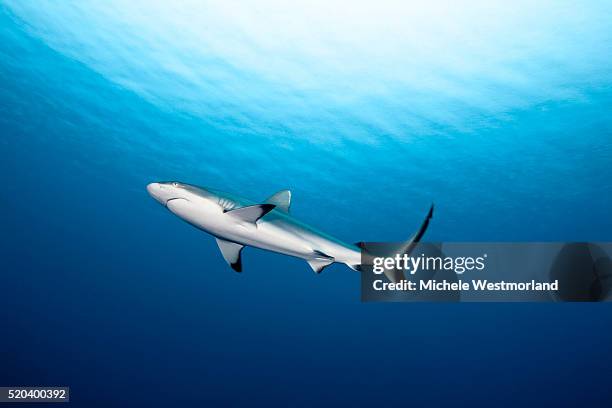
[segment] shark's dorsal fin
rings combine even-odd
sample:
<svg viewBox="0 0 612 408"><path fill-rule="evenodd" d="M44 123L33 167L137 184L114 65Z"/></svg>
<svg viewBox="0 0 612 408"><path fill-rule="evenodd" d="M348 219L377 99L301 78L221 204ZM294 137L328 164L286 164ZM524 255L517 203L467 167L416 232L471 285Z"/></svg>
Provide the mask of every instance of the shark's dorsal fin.
<svg viewBox="0 0 612 408"><path fill-rule="evenodd" d="M232 210L226 211L227 215L234 217L239 220L245 222L249 222L254 223L276 207L272 204L258 204L245 207L237 208Z"/></svg>
<svg viewBox="0 0 612 408"><path fill-rule="evenodd" d="M281 190L271 196L264 201L267 203L276 205L278 209L288 213L290 209L291 201L291 190Z"/></svg>
<svg viewBox="0 0 612 408"><path fill-rule="evenodd" d="M308 264L313 270L317 274L321 272L324 268L333 263L335 259L319 251L315 251L315 255L312 259L307 259Z"/></svg>
<svg viewBox="0 0 612 408"><path fill-rule="evenodd" d="M241 252L244 246L240 244L218 238L216 238L217 243L222 254L225 260L236 272L242 272Z"/></svg>

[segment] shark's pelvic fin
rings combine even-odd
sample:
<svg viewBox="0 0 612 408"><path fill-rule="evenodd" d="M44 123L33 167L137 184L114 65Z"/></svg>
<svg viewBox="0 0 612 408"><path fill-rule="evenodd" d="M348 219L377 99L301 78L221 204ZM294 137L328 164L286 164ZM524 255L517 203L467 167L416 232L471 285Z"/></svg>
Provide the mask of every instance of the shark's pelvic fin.
<svg viewBox="0 0 612 408"><path fill-rule="evenodd" d="M234 217L241 221L254 223L269 212L275 208L275 204L259 204L250 206L233 209L226 212L229 216Z"/></svg>
<svg viewBox="0 0 612 408"><path fill-rule="evenodd" d="M266 203L273 204L277 207L277 209L281 210L287 213L289 212L291 203L291 192L288 190L281 190L271 196L265 200Z"/></svg>
<svg viewBox="0 0 612 408"><path fill-rule="evenodd" d="M217 243L222 254L225 260L236 272L242 272L241 252L244 246L240 244L218 238L216 238Z"/></svg>
<svg viewBox="0 0 612 408"><path fill-rule="evenodd" d="M307 260L308 263L315 273L319 273L326 267L333 263L335 259L319 251L315 251L315 257Z"/></svg>

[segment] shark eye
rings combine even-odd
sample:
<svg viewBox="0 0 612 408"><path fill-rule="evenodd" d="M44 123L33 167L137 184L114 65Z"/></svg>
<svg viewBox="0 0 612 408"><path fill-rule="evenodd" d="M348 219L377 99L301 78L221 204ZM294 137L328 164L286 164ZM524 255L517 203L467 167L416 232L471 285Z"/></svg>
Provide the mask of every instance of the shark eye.
<svg viewBox="0 0 612 408"><path fill-rule="evenodd" d="M176 186L177 188L178 184L177 182L173 182L172 184L175 188Z"/></svg>

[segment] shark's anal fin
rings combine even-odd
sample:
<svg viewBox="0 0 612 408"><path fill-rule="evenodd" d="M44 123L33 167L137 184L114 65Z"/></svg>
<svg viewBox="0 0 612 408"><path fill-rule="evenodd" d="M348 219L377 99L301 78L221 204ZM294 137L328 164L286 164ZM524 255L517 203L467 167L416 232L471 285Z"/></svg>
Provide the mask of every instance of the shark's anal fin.
<svg viewBox="0 0 612 408"><path fill-rule="evenodd" d="M236 272L242 272L241 252L244 247L243 245L228 241L218 238L216 238L217 243L222 254L225 260Z"/></svg>
<svg viewBox="0 0 612 408"><path fill-rule="evenodd" d="M275 205L271 204L259 204L250 206L237 208L232 210L226 211L227 216L235 217L238 220L244 222L256 223L259 219L275 208Z"/></svg>
<svg viewBox="0 0 612 408"><path fill-rule="evenodd" d="M319 251L315 251L315 255L313 258L306 260L315 273L319 273L326 267L333 263L335 259Z"/></svg>
<svg viewBox="0 0 612 408"><path fill-rule="evenodd" d="M279 209L287 213L289 212L291 203L291 192L288 190L281 190L271 196L265 200L266 203L273 204Z"/></svg>

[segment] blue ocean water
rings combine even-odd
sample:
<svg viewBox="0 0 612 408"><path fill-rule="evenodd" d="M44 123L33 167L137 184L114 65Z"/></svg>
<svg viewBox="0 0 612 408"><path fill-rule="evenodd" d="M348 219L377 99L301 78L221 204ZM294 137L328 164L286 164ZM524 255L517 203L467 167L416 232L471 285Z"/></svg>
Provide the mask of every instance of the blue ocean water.
<svg viewBox="0 0 612 408"><path fill-rule="evenodd" d="M417 227L432 201L437 209L426 239L434 241L604 241L612 239L612 118L612 6L607 2L474 3L461 6L439 2L411 7L362 3L333 6L323 3L261 4L185 3L178 5L144 2L5 2L0 5L0 210L2 271L0 358L0 385L68 385L77 406L229 405L371 405L569 405L582 404L609 405L612 331L609 306L593 304L360 304L358 275L336 264L317 277L303 261L251 249L243 254L244 273L236 274L224 264L213 239L174 218L146 194L146 183L172 179L219 188L258 201L285 187L293 191L293 215L348 242L404 240Z"/></svg>

